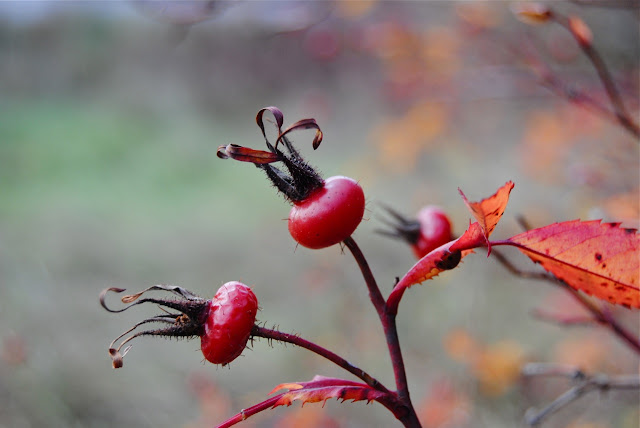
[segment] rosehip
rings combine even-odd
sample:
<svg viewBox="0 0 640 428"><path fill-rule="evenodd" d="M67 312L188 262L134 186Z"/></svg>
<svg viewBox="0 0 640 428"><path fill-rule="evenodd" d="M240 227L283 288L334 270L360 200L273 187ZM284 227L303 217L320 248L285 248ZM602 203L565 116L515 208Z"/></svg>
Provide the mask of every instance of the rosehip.
<svg viewBox="0 0 640 428"><path fill-rule="evenodd" d="M433 250L452 240L451 224L445 212L439 207L432 204L421 209L417 215L417 220L420 225L420 238L413 244L412 249L417 258L421 258Z"/></svg>
<svg viewBox="0 0 640 428"><path fill-rule="evenodd" d="M249 287L239 282L233 281L225 284L220 288L208 305L209 310L204 323L204 331L201 337L201 349L204 356L207 360L215 364L228 364L241 354L246 345L255 322L258 306L257 298Z"/></svg>
<svg viewBox="0 0 640 428"><path fill-rule="evenodd" d="M108 312L121 312L141 303L152 303L180 312L174 313L165 310L163 314L144 320L118 337L110 344L109 353L112 359L114 368L122 367L124 357L131 347L129 344L121 353L122 346L139 336L156 336L189 338L200 337L202 353L207 360L215 364L226 365L239 356L245 348L254 326L259 302L249 287L239 282L233 281L222 285L212 300L206 300L178 286L162 285L155 285L135 294L125 296L120 300L129 306L119 310L110 309L105 302L106 293L111 292L122 293L124 289L110 288L103 291L100 296L100 303ZM180 299L138 298L151 290L161 290L170 292L180 297ZM120 339L142 325L161 322L166 327L138 332L124 339L117 348L113 345Z"/></svg>
<svg viewBox="0 0 640 428"><path fill-rule="evenodd" d="M313 249L324 248L338 243L349 237L361 222L364 213L365 203L364 192L358 183L353 179L337 175L324 181L318 172L304 160L288 138L290 132L301 129L316 129L316 134L313 140L313 149L317 148L322 140L323 135L315 119L302 119L290 126L286 130L282 131L283 113L275 107L267 107L259 111L256 120L266 141L268 151L257 150L232 144L220 146L217 152L218 157L252 163L265 172L269 180L293 205L289 216L288 227L291 235L300 245ZM274 116L279 135L273 145L266 136L263 117L267 111ZM282 163L284 169L274 166L275 163Z"/></svg>
<svg viewBox="0 0 640 428"><path fill-rule="evenodd" d="M364 193L360 185L353 179L342 176L336 176L326 179L322 188L316 190L304 200L294 203L289 215L288 226L291 235L296 242L305 247L313 249L319 249L333 245L342 241L353 233L361 221L364 213L365 203Z"/></svg>
<svg viewBox="0 0 640 428"><path fill-rule="evenodd" d="M451 223L446 214L440 207L433 205L429 205L420 210L416 219L411 220L406 218L389 207L384 207L397 222L388 224L394 229L391 231L378 231L383 234L395 238L399 238L409 243L416 257L421 258L437 248L453 239Z"/></svg>

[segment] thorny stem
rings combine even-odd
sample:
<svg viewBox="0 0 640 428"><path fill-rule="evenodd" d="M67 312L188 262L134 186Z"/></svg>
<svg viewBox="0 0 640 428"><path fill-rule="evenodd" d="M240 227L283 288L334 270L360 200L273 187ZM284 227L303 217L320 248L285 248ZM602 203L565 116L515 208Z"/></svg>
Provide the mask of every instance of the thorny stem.
<svg viewBox="0 0 640 428"><path fill-rule="evenodd" d="M339 366L365 382L369 386L386 394L391 392L381 383L363 370L355 366L342 357L324 348L297 335L285 333L275 330L262 327L255 325L251 333L252 337L260 337L292 344L308 350L318 355L323 357Z"/></svg>
<svg viewBox="0 0 640 428"><path fill-rule="evenodd" d="M351 252L359 266L368 289L370 298L376 310L381 321L388 347L393 368L397 391L399 399L407 408L407 413L404 418L398 419L407 427L422 427L413 407L410 397L406 373L397 331L396 322L396 314L387 311L386 304L367 261L356 242L351 236L342 241Z"/></svg>
<svg viewBox="0 0 640 428"><path fill-rule="evenodd" d="M557 364L531 363L524 367L522 371L524 376L562 376L578 382L578 384L566 391L541 410L529 409L525 416L525 420L528 425L533 426L540 424L547 417L578 399L587 393L596 390L604 391L614 389L640 389L640 378L636 375L631 375L609 376L605 374L599 373L591 375L586 374L576 367Z"/></svg>
<svg viewBox="0 0 640 428"><path fill-rule="evenodd" d="M617 322L617 320L603 310L579 292L561 280L550 274L541 272L530 272L522 271L514 265L503 255L498 250L494 249L492 253L497 259L508 271L514 275L524 278L547 281L552 283L564 289L568 292L586 309L591 313L597 322L607 326L621 339L625 342L638 354L640 354L640 342L636 336L627 330ZM492 242L492 246L501 245L499 242Z"/></svg>

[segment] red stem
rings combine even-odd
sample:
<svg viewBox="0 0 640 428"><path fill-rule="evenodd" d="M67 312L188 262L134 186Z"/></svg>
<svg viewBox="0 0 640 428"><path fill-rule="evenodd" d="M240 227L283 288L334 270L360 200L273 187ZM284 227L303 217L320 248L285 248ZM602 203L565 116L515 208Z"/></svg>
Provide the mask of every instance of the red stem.
<svg viewBox="0 0 640 428"><path fill-rule="evenodd" d="M338 365L362 380L368 385L375 389L387 393L391 392L382 384L363 370L350 363L345 359L327 349L305 339L297 335L284 333L276 330L265 328L255 325L251 333L253 337L261 337L282 342L290 343L315 353Z"/></svg>
<svg viewBox="0 0 640 428"><path fill-rule="evenodd" d="M407 427L422 427L411 402L405 368L396 325L396 314L388 312L386 306L385 302L367 261L360 249L352 237L348 237L343 242L352 253L360 268L366 284L368 288L370 298L379 316L384 332L388 347L389 353L393 368L397 391L399 400L407 410L406 414L402 418L395 416Z"/></svg>

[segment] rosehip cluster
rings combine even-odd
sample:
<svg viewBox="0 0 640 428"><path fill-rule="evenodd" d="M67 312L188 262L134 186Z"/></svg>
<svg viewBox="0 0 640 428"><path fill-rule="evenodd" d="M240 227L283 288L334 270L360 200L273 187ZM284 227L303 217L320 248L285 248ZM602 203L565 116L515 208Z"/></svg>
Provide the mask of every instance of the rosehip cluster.
<svg viewBox="0 0 640 428"><path fill-rule="evenodd" d="M283 113L275 107L267 107L259 111L256 120L266 141L268 151L262 151L231 144L218 147L218 157L252 163L264 171L272 183L293 205L288 218L288 229L294 240L302 246L312 249L326 248L343 241L355 231L363 218L365 206L364 192L359 184L351 178L340 176L331 177L325 180L307 163L293 146L287 135L293 130L306 129L316 129L316 134L312 144L315 150L322 141L323 134L314 119L302 119L282 131ZM271 112L276 120L278 136L274 144L270 143L264 128L263 117L266 111ZM280 162L286 167L286 172L273 166L275 162ZM281 142L284 150L278 148Z"/></svg>
<svg viewBox="0 0 640 428"><path fill-rule="evenodd" d="M173 313L166 311L162 314L139 322L114 340L108 348L115 368L122 367L124 357L130 349L130 344L121 352L122 347L138 336L156 336L186 338L201 337L201 350L206 360L216 364L226 365L239 356L245 348L254 326L258 308L257 298L249 287L237 281L232 281L221 286L212 299L206 300L179 286L155 285L135 294L122 297L121 301L129 306L119 310L110 309L106 304L105 299L108 292L122 293L125 289L109 288L103 291L100 296L100 303L107 311L115 313L122 312L133 306L145 303L153 303L180 313ZM180 297L180 299L139 298L144 294L153 290L168 291ZM153 323L167 324L164 328L140 331L123 340L118 347L114 347L116 342L142 325Z"/></svg>
<svg viewBox="0 0 640 428"><path fill-rule="evenodd" d="M257 112L256 121L265 139L268 151L255 150L232 144L219 147L217 153L220 158L228 158L251 163L264 171L271 182L293 205L289 216L288 227L291 235L299 244L312 249L324 248L342 242L353 233L361 221L364 213L365 201L363 190L355 180L341 176L331 177L325 180L307 163L293 146L287 135L292 131L302 129L316 129L316 134L312 143L315 150L321 142L323 135L315 119L302 119L283 131L283 113L275 107L267 107ZM109 350L115 369L122 366L124 357L131 347L128 343L139 336L157 336L190 338L201 337L201 352L207 360L216 364L228 364L241 354L251 336L259 334L255 321L259 303L249 287L238 282L228 282L222 286L211 300L206 300L180 287L163 285L152 286L136 294L124 296L121 301L129 306L115 311L106 305L105 299L108 292L122 293L124 289L110 288L103 291L100 296L100 304L109 312L121 312L135 305L146 303L153 303L178 313L167 312L140 322L111 342ZM277 140L272 145L266 135L263 117L267 111L273 115L278 132ZM153 290L167 291L179 297L171 299L139 298L144 294ZM143 324L165 324L160 328L131 333ZM273 164L279 162L284 165L284 169L277 168ZM115 343L130 333L120 344L116 348Z"/></svg>
<svg viewBox="0 0 640 428"><path fill-rule="evenodd" d="M379 232L389 237L402 239L410 245L416 257L420 259L435 249L449 242L453 239L451 222L445 212L440 207L433 205L427 205L418 212L416 219L409 219L405 217L389 207L384 207L390 215L394 218L395 222L386 222L394 230L380 230Z"/></svg>

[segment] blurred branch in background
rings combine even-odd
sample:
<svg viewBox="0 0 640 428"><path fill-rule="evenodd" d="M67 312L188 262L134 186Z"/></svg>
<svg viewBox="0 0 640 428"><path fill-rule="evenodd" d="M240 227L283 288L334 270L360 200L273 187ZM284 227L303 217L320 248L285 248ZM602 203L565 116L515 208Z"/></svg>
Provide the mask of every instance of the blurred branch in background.
<svg viewBox="0 0 640 428"><path fill-rule="evenodd" d="M640 9L640 5L639 5L637 0L568 0L571 2L578 5L583 6L589 6L605 8L612 8L629 9L636 10Z"/></svg>
<svg viewBox="0 0 640 428"><path fill-rule="evenodd" d="M606 392L612 390L640 390L640 375L608 375L600 373L587 374L578 368L561 364L539 363L528 363L522 370L522 375L526 377L563 377L572 381L575 385L558 397L552 402L540 410L533 408L529 409L525 416L526 423L531 426L539 425L548 417L589 393L595 391Z"/></svg>
<svg viewBox="0 0 640 428"><path fill-rule="evenodd" d="M528 60L537 72L544 84L558 94L579 105L584 104L611 120L616 120L625 129L633 135L640 141L640 128L631 116L624 105L621 95L607 66L593 44L593 34L583 20L576 16L565 16L545 5L538 3L515 3L512 8L516 16L523 22L536 25L548 22L554 22L558 24L572 35L579 46L594 67L615 111L611 112L590 96L561 82L548 65L538 56L529 55Z"/></svg>

